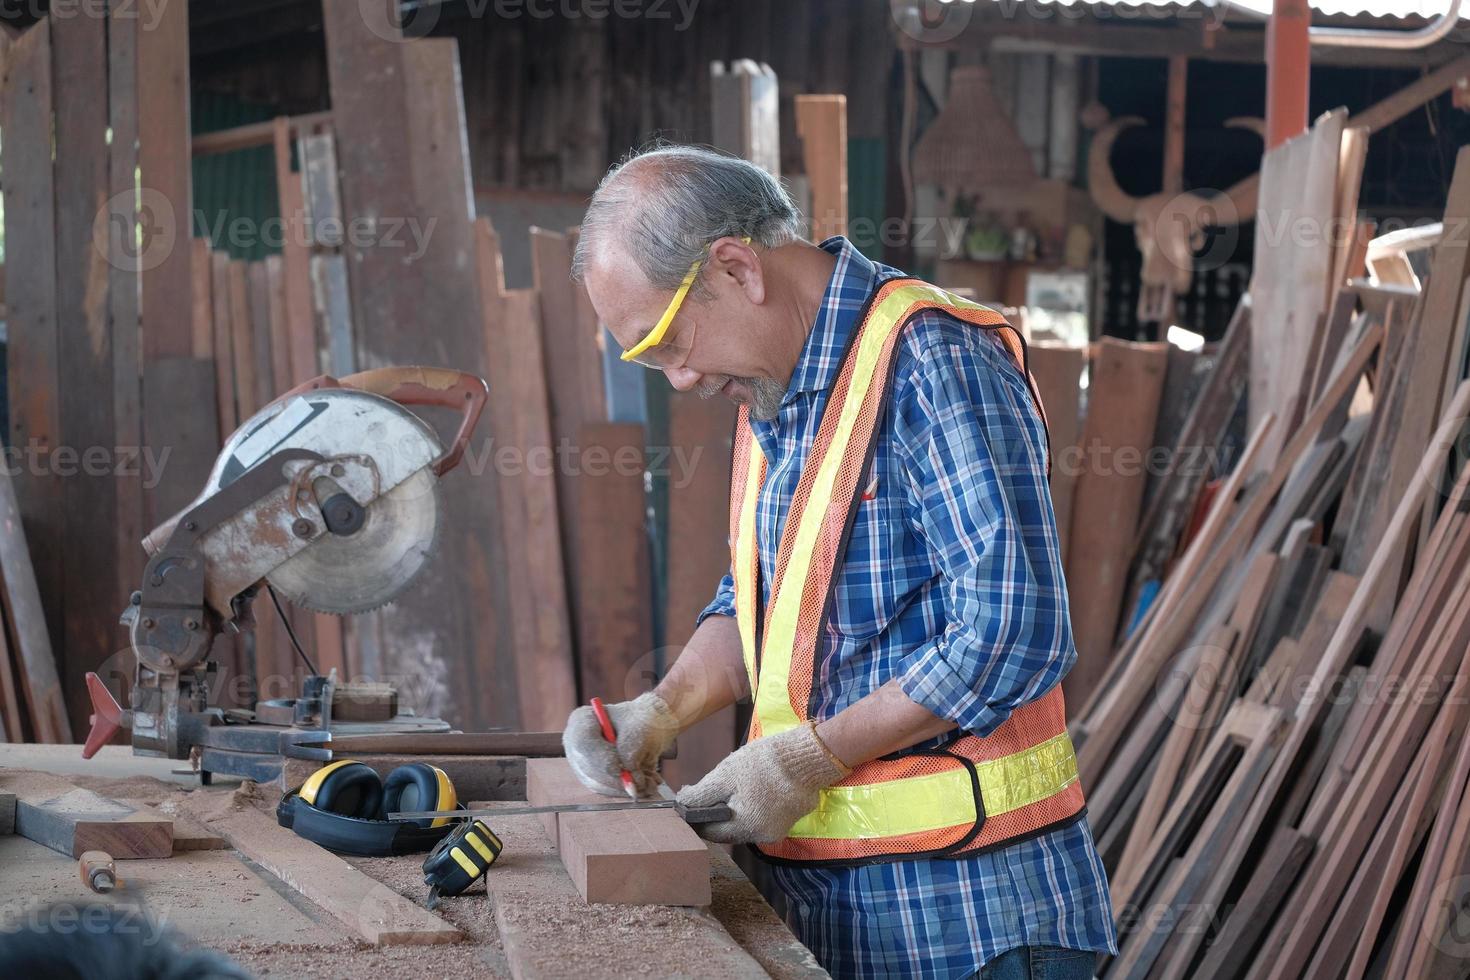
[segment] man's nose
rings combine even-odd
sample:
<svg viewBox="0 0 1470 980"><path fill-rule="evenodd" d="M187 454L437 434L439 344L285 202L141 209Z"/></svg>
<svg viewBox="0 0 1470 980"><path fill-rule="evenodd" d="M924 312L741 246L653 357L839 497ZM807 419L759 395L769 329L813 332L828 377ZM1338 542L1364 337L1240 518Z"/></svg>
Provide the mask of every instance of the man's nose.
<svg viewBox="0 0 1470 980"><path fill-rule="evenodd" d="M693 390L699 383L704 375L685 367L663 369L672 387L681 392L687 392Z"/></svg>

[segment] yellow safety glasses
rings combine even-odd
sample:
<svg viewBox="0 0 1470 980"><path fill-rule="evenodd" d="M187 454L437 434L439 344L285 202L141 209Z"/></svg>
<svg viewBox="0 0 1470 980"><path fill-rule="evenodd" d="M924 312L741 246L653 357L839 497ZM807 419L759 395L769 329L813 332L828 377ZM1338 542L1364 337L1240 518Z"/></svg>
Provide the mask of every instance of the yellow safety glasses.
<svg viewBox="0 0 1470 980"><path fill-rule="evenodd" d="M664 340L672 322L681 308L703 264L703 257L695 260L663 313L655 325L635 346L622 352L621 359L659 370L672 370L683 366L687 361L693 345L694 327L666 342ZM749 245L750 237L743 237L742 243Z"/></svg>

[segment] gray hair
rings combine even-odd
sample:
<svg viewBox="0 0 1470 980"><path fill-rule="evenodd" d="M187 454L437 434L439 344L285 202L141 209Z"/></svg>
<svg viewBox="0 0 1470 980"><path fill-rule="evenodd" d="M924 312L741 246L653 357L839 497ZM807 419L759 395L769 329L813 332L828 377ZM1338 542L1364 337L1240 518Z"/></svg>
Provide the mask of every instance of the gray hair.
<svg viewBox="0 0 1470 980"><path fill-rule="evenodd" d="M625 248L653 286L664 289L678 289L691 266L712 242L726 236L749 237L752 243L768 249L786 245L800 238L800 214L785 190L769 173L748 161L702 146L668 145L632 154L610 170L598 187L585 214L572 263L572 277L580 282L590 257L613 240Z"/></svg>

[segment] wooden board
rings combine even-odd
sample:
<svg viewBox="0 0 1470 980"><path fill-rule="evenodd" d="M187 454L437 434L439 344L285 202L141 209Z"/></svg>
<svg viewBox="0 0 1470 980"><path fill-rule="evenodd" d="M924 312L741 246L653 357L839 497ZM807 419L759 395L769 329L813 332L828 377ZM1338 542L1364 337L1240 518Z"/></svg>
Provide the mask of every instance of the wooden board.
<svg viewBox="0 0 1470 980"><path fill-rule="evenodd" d="M1083 702L1107 667L1120 619L1131 552L1146 479L1145 460L1150 449L1167 368L1168 344L1133 344L1106 337L1100 342L1092 365L1088 413L1081 441L1081 468L1075 491L1066 572L1078 659L1063 683L1069 701Z"/></svg>
<svg viewBox="0 0 1470 980"><path fill-rule="evenodd" d="M1081 375L1086 363L1086 348L1033 343L1029 348L1029 367L1044 406L1049 434L1051 460L1050 489L1059 543L1064 563L1068 554L1074 494L1079 474L1073 452L1080 438Z"/></svg>
<svg viewBox="0 0 1470 980"><path fill-rule="evenodd" d="M30 464L19 467L14 488L25 535L33 545L32 558L49 634L58 644L64 636L62 548L44 545L63 541L64 521L61 482L48 456L61 442L59 372L61 366L56 304L56 235L51 154L53 109L51 27L46 18L10 42L0 69L0 129L6 134L0 163L6 175L3 185L6 240L5 299L8 336L27 340L6 345L9 431L5 444L33 453ZM6 718L11 739L19 741L19 718Z"/></svg>
<svg viewBox="0 0 1470 980"><path fill-rule="evenodd" d="M280 282L288 355L286 359L293 387L321 373L318 358L318 345L312 313L309 252L305 224L304 192L300 175L291 168L291 128L289 118L279 117L273 121L272 141L279 209L286 231L283 241Z"/></svg>
<svg viewBox="0 0 1470 980"><path fill-rule="evenodd" d="M591 308L583 287L569 281L574 237L534 227L529 229L534 288L540 299L540 336L545 359L545 386L550 415L550 434L554 449L572 451L579 449L583 425L607 420L603 379L596 318L581 307ZM556 466L555 496L560 526L566 576L569 584L578 581L579 516L575 493L577 482L567 466ZM578 629L576 607L571 610L573 633Z"/></svg>
<svg viewBox="0 0 1470 980"><path fill-rule="evenodd" d="M211 293L213 312L215 388L220 443L222 444L237 427L241 417L238 412L237 387L235 376L236 358L234 348L236 334L232 322L234 310L231 300L230 273L230 259L226 252L216 251L211 254Z"/></svg>
<svg viewBox="0 0 1470 980"><path fill-rule="evenodd" d="M0 471L0 582L6 622L13 640L11 650L36 739L45 742L70 742L71 732L43 610L42 602L23 531L21 517L9 475Z"/></svg>
<svg viewBox="0 0 1470 980"><path fill-rule="evenodd" d="M1222 980L1240 975L1250 963L1251 954L1272 921L1314 846L1312 839L1291 828L1281 827L1275 832L1258 866L1258 870L1246 886L1221 930L1207 948L1203 959L1193 976L1203 980Z"/></svg>
<svg viewBox="0 0 1470 980"><path fill-rule="evenodd" d="M635 696L652 686L652 600L644 486L644 428L635 423L600 423L584 427L580 443L583 449L576 491L583 534L579 546L579 578L575 584L579 617L579 687L584 700L595 695L612 702Z"/></svg>
<svg viewBox="0 0 1470 980"><path fill-rule="evenodd" d="M708 605L729 565L728 531L731 448L736 418L734 406L723 398L702 399L691 393L671 393L668 399L670 455L667 506L666 589L663 644L670 664L680 655L693 632L698 614ZM674 787L698 781L738 745L738 736L735 708L728 706L679 736L679 756L665 764L663 774Z"/></svg>
<svg viewBox="0 0 1470 980"><path fill-rule="evenodd" d="M14 793L8 792L0 792L0 835L14 834L15 829L16 797Z"/></svg>
<svg viewBox="0 0 1470 980"><path fill-rule="evenodd" d="M486 218L477 220L477 252L491 388L490 406L497 436L496 469L501 476L502 533L516 573L508 577L517 683L523 728L559 729L577 702L573 662L573 639L558 509L558 477L565 467L558 465L548 402L549 366L558 359L544 349L537 293L527 290L505 290L498 241Z"/></svg>
<svg viewBox="0 0 1470 980"><path fill-rule="evenodd" d="M336 855L278 825L272 816L247 804L238 808L216 807L212 813L196 811L210 829L224 837L234 849L340 921L352 933L372 945L425 945L458 942L462 937L460 931L421 906L361 872Z"/></svg>
<svg viewBox="0 0 1470 980"><path fill-rule="evenodd" d="M820 242L830 237L847 234L848 211L847 132L846 95L802 95L795 95L794 104L797 134L801 142L806 177L811 190L811 213L807 216L811 241Z"/></svg>
<svg viewBox="0 0 1470 980"><path fill-rule="evenodd" d="M392 39L375 34L396 21L386 0L380 5L324 4L324 28L343 215L394 218L394 234L385 226L369 241L347 241L343 251L348 268L356 354L362 369L394 363L444 365L486 376L487 369L475 250L472 192L469 182L462 89L456 43L452 38ZM364 648L363 668L374 676L413 675L426 679L414 710L443 717L465 730L520 724L520 696L505 679L514 669L513 635L506 579L515 573L504 547L497 473L491 467L462 465L441 480L443 534L439 553L409 590L380 612L355 618L352 626ZM459 419L448 412L424 414L447 440ZM482 460L495 420L485 419L469 450Z"/></svg>
<svg viewBox="0 0 1470 980"><path fill-rule="evenodd" d="M162 815L141 810L101 796L89 790L79 789L65 780L43 773L0 773L0 785L16 797L15 829L17 833L74 858L89 850L104 850L117 860L168 857L173 851L173 822Z"/></svg>
<svg viewBox="0 0 1470 980"><path fill-rule="evenodd" d="M622 904L707 906L711 898L708 847L686 823L668 809L642 811L545 814L540 816L550 839L555 839L562 861L578 890L588 902ZM533 805L542 805L608 802L608 798L584 788L572 773L566 759L535 759L527 761L527 800Z"/></svg>
<svg viewBox="0 0 1470 980"><path fill-rule="evenodd" d="M256 380L257 368L252 314L249 303L249 289L245 262L237 259L228 262L228 295L238 425L249 419L260 408Z"/></svg>

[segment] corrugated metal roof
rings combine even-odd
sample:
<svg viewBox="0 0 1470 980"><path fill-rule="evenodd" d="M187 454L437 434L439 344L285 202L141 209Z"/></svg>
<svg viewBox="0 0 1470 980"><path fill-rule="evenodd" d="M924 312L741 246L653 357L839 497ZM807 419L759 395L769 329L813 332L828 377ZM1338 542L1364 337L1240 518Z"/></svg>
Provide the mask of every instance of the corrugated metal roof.
<svg viewBox="0 0 1470 980"><path fill-rule="evenodd" d="M1311 8L1324 16L1430 19L1447 11L1449 7L1447 0L1311 0ZM1119 3L1102 0L1025 0L1025 2L1068 7L1082 6L1101 7L1151 8L1162 12L1237 7L1249 8L1262 15L1268 14L1272 6L1271 0L1234 0L1230 4L1219 0L1191 0L1181 3L1174 0L1143 0L1139 2ZM1014 6L1017 0L956 0L956 2L979 2ZM1470 3L1462 7L1461 20L1470 18Z"/></svg>

